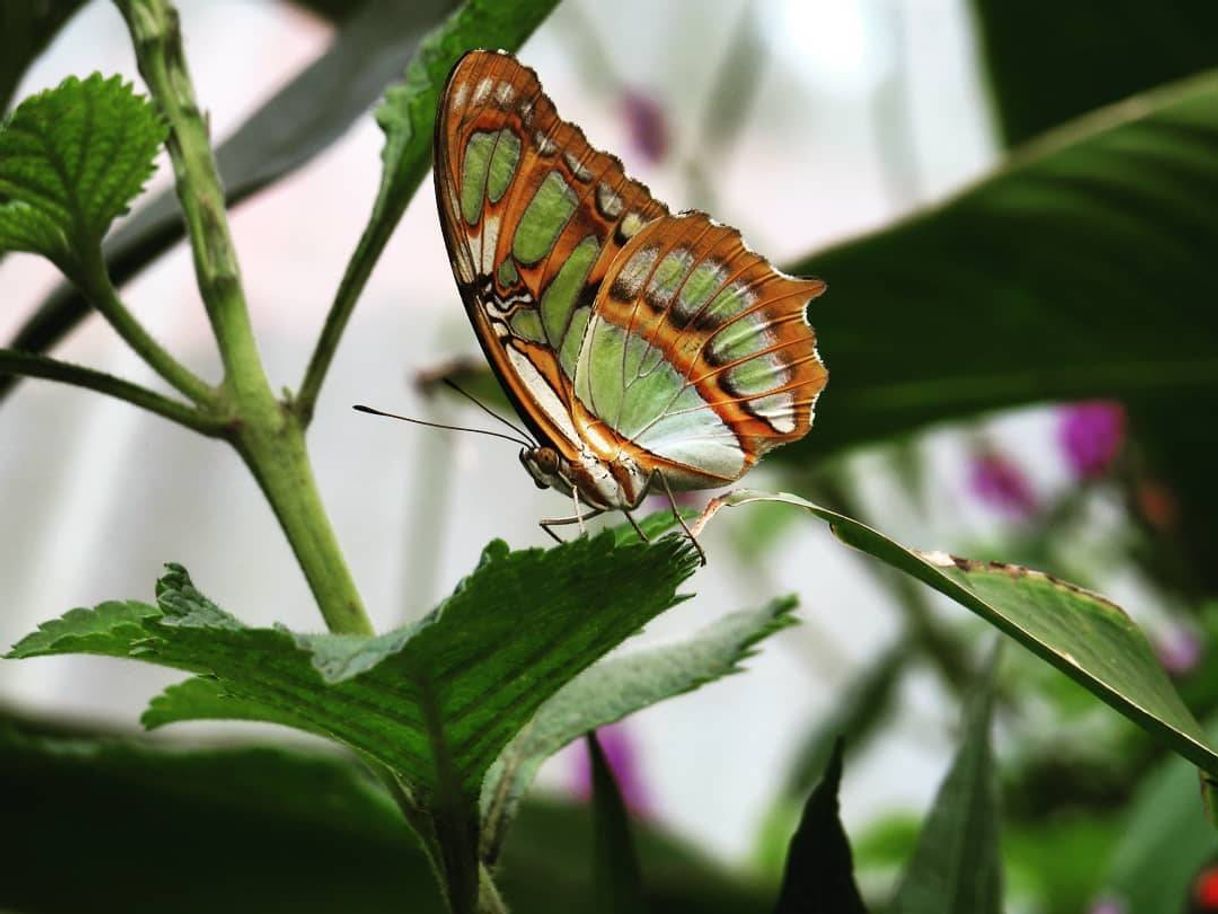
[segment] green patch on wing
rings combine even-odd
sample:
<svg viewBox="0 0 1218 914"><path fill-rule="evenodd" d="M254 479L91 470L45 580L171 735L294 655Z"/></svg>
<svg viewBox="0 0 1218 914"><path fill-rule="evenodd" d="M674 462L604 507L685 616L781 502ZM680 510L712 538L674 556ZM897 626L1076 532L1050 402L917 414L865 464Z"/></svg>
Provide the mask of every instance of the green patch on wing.
<svg viewBox="0 0 1218 914"><path fill-rule="evenodd" d="M581 241L562 265L543 293L541 299L541 311L547 337L552 347L559 350L564 344L580 294L588 275L600 252L600 246L596 237L591 235ZM579 336L582 338L582 327Z"/></svg>
<svg viewBox="0 0 1218 914"><path fill-rule="evenodd" d="M558 237L578 205L576 194L558 171L552 171L546 177L530 201L518 224L514 235L512 252L518 261L525 264L535 263L550 251Z"/></svg>

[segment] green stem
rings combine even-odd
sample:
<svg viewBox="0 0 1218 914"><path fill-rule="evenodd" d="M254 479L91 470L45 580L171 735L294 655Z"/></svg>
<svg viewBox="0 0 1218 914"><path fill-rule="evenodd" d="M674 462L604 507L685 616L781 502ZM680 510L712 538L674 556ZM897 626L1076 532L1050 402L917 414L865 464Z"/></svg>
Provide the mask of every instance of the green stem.
<svg viewBox="0 0 1218 914"><path fill-rule="evenodd" d="M133 383L97 370L52 359L36 354L0 348L0 375L17 375L51 380L93 390L133 404L200 433L211 436L220 436L228 425L224 418L207 414L185 403L175 400Z"/></svg>
<svg viewBox="0 0 1218 914"><path fill-rule="evenodd" d="M182 47L177 11L168 0L115 0L129 27L141 73L169 129L166 145L173 165L177 192L190 240L199 288L226 370L219 397L234 417L227 436L250 468L285 532L329 628L334 632L368 634L373 631L319 496L305 444L303 427L290 403L281 404L271 391L253 333L218 173L205 119L199 110Z"/></svg>
<svg viewBox="0 0 1218 914"><path fill-rule="evenodd" d="M109 277L101 252L99 247L84 266L85 276L81 284L81 290L125 342L169 384L196 403L210 405L216 402L216 390L192 372L157 342L121 301Z"/></svg>
<svg viewBox="0 0 1218 914"><path fill-rule="evenodd" d="M241 426L231 440L257 481L290 543L330 631L337 633L370 635L374 633L326 512L317 488L305 442L303 428L290 408L269 398L267 403L256 404L246 400L240 403Z"/></svg>
<svg viewBox="0 0 1218 914"><path fill-rule="evenodd" d="M499 893L487 868L481 867L479 871L479 889L478 914L508 914L508 909L506 904Z"/></svg>

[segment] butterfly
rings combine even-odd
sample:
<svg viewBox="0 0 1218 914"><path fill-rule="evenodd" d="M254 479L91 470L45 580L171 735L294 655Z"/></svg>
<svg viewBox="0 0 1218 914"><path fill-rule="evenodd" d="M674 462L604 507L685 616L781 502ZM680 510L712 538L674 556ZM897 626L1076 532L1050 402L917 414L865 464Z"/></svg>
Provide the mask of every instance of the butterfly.
<svg viewBox="0 0 1218 914"><path fill-rule="evenodd" d="M574 516L541 521L543 527L578 522L616 508L634 524L631 512L657 483L673 500L673 490L713 489L737 480L770 449L806 435L827 376L806 316L807 303L825 290L823 281L786 276L746 246L738 232L695 210L673 214L644 185L626 176L620 159L591 147L580 128L561 119L534 72L506 52L473 50L456 62L438 104L435 134L435 186L442 230L461 298L485 355L536 444L521 451L519 458L538 486L555 488L574 499Z"/></svg>

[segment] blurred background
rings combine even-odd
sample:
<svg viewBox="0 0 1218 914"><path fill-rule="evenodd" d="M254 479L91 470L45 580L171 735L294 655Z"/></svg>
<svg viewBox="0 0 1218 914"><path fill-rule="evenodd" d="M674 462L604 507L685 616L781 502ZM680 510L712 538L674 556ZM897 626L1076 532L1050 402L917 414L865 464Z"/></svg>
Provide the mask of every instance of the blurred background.
<svg viewBox="0 0 1218 914"><path fill-rule="evenodd" d="M698 207L741 229L751 246L781 265L947 198L994 167L1003 156L969 7L963 0L614 0L565 0L521 51L560 110L675 210ZM761 508L724 515L706 534L710 565L692 582L698 596L659 619L625 649L673 640L724 613L797 592L804 624L769 641L745 674L650 709L617 726L605 738L634 809L739 874L773 874L806 788L821 726L862 692L879 726L860 722L841 798L864 885L881 891L892 879L951 756L968 667L992 638L968 613L889 577L806 521ZM0 511L15 521L0 526L0 641L6 645L67 608L115 598L147 598L163 561L182 562L212 599L250 623L321 628L304 579L250 477L228 449L107 398L37 381L22 384L0 410ZM411 205L373 276L340 349L310 435L321 490L376 625L385 629L422 615L472 567L486 541L503 536L514 548L546 543L536 519L566 510L561 496L534 488L505 442L384 422L350 411L357 401L431 420L483 424L475 411L418 387L417 376L478 353L445 255L429 180ZM764 465L748 478L751 488L800 487L846 508L910 546L1036 564L1103 590L1142 622L1170 672L1186 684L1205 659L1207 613L1147 556L1148 529L1174 523L1174 495L1139 471L1121 403L1105 400L1022 408L847 452L807 469ZM999 748L1009 777L1011 910L1061 912L1105 905L1101 890L1116 842L1115 807L1130 799L1122 762L1103 763L1122 746L1148 765L1152 754L1127 725L1018 648L1010 649L1004 675L1033 691L999 718ZM273 383L296 384L377 188L381 134L367 115L307 165L235 210L232 221L259 338ZM330 43L336 27L324 16L284 2L180 0L191 67L215 136L223 139ZM73 656L0 665L0 702L27 715L63 715L127 727L174 674L136 664ZM220 373L186 250L180 245L128 285L125 298L156 336L206 378ZM122 20L108 2L89 2L21 80L16 99L92 70L138 78ZM44 261L17 255L0 262L0 337L11 338L60 278ZM72 332L56 354L156 386L150 372L96 319ZM545 791L576 796L587 786L581 747L550 760L540 779ZM858 306L828 272L829 292L813 304L810 316ZM211 739L248 737L251 727L190 724L177 731ZM904 340L876 332L872 356L877 365L897 357ZM834 336L824 330L818 344L831 373L823 404L834 402ZM1054 849L1069 845L1074 865L1052 873ZM802 453L816 455L819 427L814 427ZM164 160L152 186L169 184Z"/></svg>

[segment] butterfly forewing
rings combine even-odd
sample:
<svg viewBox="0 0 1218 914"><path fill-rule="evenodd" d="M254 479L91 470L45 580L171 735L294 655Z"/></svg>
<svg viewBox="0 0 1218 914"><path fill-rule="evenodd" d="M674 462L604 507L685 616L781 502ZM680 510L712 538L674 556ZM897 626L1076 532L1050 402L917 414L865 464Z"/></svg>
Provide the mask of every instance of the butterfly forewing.
<svg viewBox="0 0 1218 914"><path fill-rule="evenodd" d="M533 71L502 52L473 51L457 63L442 98L436 138L436 186L442 226L464 303L485 351L526 421L541 438L567 451L579 443L569 417L574 368L597 288L618 251L647 223L668 212L642 185L626 177L619 159L591 148L580 129L560 119Z"/></svg>

